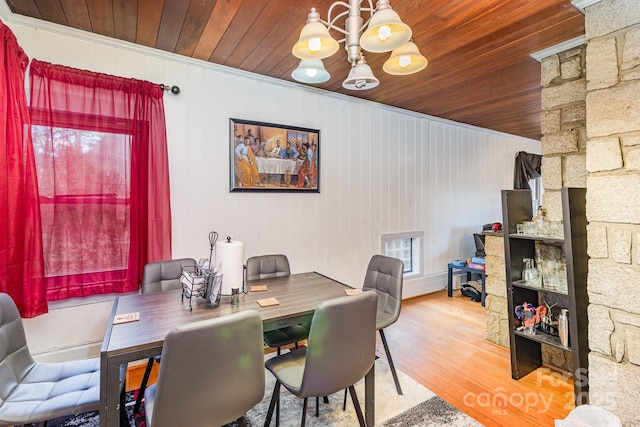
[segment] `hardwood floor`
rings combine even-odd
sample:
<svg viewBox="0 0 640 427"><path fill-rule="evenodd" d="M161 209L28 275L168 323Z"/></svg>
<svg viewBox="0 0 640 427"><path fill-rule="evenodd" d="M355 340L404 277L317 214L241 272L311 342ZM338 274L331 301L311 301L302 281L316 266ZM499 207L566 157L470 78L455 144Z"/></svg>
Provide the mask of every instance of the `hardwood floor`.
<svg viewBox="0 0 640 427"><path fill-rule="evenodd" d="M485 308L456 292L451 299L443 291L403 301L401 317L395 324L384 330L396 367L447 401L486 426L512 426L516 424L541 427L554 425L554 419L564 419L573 407L573 382L561 372L548 368L542 368L518 381L511 379L509 350L485 341ZM144 370L144 364L130 370L127 381L129 388L136 388ZM380 340L377 347L379 356L385 358Z"/></svg>
<svg viewBox="0 0 640 427"><path fill-rule="evenodd" d="M554 419L564 419L573 407L573 382L559 371L548 368L542 368L518 381L511 379L509 350L485 340L485 308L456 292L453 298L448 298L445 291L403 301L402 311L399 321L384 331L397 368L485 426L512 426L516 424L538 426L554 426ZM377 352L385 355L380 342Z"/></svg>

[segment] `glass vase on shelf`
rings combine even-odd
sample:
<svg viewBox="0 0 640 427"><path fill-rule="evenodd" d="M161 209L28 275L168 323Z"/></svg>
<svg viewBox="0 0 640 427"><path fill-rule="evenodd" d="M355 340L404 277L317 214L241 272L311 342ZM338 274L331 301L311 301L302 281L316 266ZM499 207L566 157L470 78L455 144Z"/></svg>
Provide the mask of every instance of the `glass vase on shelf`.
<svg viewBox="0 0 640 427"><path fill-rule="evenodd" d="M522 279L527 285L532 286L541 286L540 277L540 273L534 264L534 260L530 258L523 258L523 266Z"/></svg>
<svg viewBox="0 0 640 427"><path fill-rule="evenodd" d="M566 271L566 267L563 268L562 262L557 260L542 260L542 287L560 293L567 293L568 289Z"/></svg>
<svg viewBox="0 0 640 427"><path fill-rule="evenodd" d="M558 261L546 259L542 261L542 286L546 289L557 291L558 286L557 279L557 272L559 268Z"/></svg>

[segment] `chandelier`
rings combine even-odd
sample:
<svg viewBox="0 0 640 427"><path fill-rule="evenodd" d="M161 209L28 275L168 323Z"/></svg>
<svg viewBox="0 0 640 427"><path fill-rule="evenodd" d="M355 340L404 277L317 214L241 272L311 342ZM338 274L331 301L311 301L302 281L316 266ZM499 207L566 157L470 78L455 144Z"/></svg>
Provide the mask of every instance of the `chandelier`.
<svg viewBox="0 0 640 427"><path fill-rule="evenodd" d="M360 7L365 0L349 0L348 4L341 1L334 2L329 8L327 21L323 21L316 9L312 8L298 40L292 50L293 55L301 60L299 65L292 73L292 78L303 83L321 83L329 80L330 76L321 61L339 51L339 43L344 42L348 60L351 64L350 73L341 86L350 90L364 90L376 87L379 83L365 59L364 51L375 53L392 52L389 58L384 64L383 69L386 73L394 75L404 75L416 73L427 66L427 60L419 51L417 46L411 41L412 31L391 8L388 0L378 0L375 9L371 0L366 0L369 7ZM343 33L345 37L337 42L329 33L329 29ZM341 6L347 9L332 18L333 8ZM337 20L345 16L345 30L335 24ZM365 23L362 15L363 11L369 13L369 18Z"/></svg>

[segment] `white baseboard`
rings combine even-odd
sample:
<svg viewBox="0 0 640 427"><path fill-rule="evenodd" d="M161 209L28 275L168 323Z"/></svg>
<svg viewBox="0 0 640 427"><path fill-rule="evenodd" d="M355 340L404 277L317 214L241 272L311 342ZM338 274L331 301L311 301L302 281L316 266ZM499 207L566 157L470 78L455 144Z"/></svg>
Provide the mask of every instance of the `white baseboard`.
<svg viewBox="0 0 640 427"><path fill-rule="evenodd" d="M443 290L447 287L447 272L438 273L405 280L403 286L403 299L409 298L435 292Z"/></svg>
<svg viewBox="0 0 640 427"><path fill-rule="evenodd" d="M75 360L99 357L102 344L101 342L96 342L57 350L49 351L37 354L31 354L35 359L40 362L54 363Z"/></svg>

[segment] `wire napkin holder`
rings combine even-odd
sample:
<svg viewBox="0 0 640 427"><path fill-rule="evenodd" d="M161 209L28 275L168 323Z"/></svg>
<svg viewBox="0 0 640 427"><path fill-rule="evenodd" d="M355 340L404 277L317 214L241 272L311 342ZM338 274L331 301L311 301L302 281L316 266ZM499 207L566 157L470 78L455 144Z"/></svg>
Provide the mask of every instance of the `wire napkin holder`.
<svg viewBox="0 0 640 427"><path fill-rule="evenodd" d="M186 297L189 301L189 308L192 312L192 299L194 295L202 298L210 303L219 304L221 296L223 274L219 273L214 269L207 269L198 265L182 266L181 284L182 282L182 302Z"/></svg>
<svg viewBox="0 0 640 427"><path fill-rule="evenodd" d="M181 281L182 285L182 302L186 296L189 300L189 308L192 312L192 297L195 295L201 297L210 303L219 304L221 297L223 274L218 272L216 268L212 268L212 256L213 250L218 238L218 233L214 231L209 233L210 253L208 263L204 259L202 263L182 267Z"/></svg>

